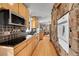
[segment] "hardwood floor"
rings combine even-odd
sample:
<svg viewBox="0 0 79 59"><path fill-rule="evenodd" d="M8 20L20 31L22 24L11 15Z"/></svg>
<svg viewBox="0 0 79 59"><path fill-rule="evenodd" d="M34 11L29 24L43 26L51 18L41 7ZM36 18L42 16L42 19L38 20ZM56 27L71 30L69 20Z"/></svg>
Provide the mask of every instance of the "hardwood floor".
<svg viewBox="0 0 79 59"><path fill-rule="evenodd" d="M57 56L56 50L55 49L51 42L50 43L49 36L45 36L44 35L43 40L40 41L37 46L32 55L33 56Z"/></svg>

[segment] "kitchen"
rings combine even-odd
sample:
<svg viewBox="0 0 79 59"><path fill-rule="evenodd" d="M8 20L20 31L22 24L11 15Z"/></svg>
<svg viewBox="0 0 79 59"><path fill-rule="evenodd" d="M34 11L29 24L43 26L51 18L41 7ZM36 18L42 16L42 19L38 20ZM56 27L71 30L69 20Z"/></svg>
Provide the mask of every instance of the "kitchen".
<svg viewBox="0 0 79 59"><path fill-rule="evenodd" d="M31 4L17 3L14 4L10 3L0 3L0 20L1 18L0 23L0 55L3 56L30 56L33 52L36 47L40 41L41 39L42 41L44 34L45 36L44 32L45 28L41 27L43 28L40 27L44 24L41 25L38 20L39 17L35 16L36 15L29 16L30 14L29 8L27 7ZM37 4L38 6L42 4ZM30 16L32 18L29 20ZM48 25L44 27L50 26ZM47 28L49 29L49 27ZM49 30L47 31L49 32Z"/></svg>

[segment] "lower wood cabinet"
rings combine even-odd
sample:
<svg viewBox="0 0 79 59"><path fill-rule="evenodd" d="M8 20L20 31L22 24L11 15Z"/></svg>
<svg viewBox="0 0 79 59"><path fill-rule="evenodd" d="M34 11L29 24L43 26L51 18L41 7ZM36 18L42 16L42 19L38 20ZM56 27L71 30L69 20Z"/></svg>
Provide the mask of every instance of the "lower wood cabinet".
<svg viewBox="0 0 79 59"><path fill-rule="evenodd" d="M12 46L0 46L0 56L31 56L33 52L39 41L40 40L36 37L38 36L33 35L35 36L33 36L27 40L24 40L24 41L20 43L15 46L10 47Z"/></svg>
<svg viewBox="0 0 79 59"><path fill-rule="evenodd" d="M19 44L15 46L0 46L0 56L13 56L19 53L26 45L26 40L24 41Z"/></svg>
<svg viewBox="0 0 79 59"><path fill-rule="evenodd" d="M12 47L0 46L0 56L13 56L14 54L14 49Z"/></svg>
<svg viewBox="0 0 79 59"><path fill-rule="evenodd" d="M43 40L44 34L44 32L40 32L39 35L39 39L42 40Z"/></svg>
<svg viewBox="0 0 79 59"><path fill-rule="evenodd" d="M39 42L39 40L37 36L34 36L32 37L30 43L29 41L27 45L26 43L26 45L20 52L15 55L18 56L31 56L33 52L37 46Z"/></svg>
<svg viewBox="0 0 79 59"><path fill-rule="evenodd" d="M26 56L27 51L26 53L26 47L22 49L16 56Z"/></svg>

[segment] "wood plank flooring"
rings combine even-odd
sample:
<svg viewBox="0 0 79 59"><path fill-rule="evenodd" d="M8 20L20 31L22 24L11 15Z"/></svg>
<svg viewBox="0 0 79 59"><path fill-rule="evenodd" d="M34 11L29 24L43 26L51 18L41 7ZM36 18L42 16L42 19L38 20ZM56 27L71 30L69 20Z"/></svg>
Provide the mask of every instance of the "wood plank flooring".
<svg viewBox="0 0 79 59"><path fill-rule="evenodd" d="M52 43L50 42L49 37L50 36L45 36L44 35L43 40L40 41L37 46L32 55L33 56L57 56L56 50L55 49Z"/></svg>

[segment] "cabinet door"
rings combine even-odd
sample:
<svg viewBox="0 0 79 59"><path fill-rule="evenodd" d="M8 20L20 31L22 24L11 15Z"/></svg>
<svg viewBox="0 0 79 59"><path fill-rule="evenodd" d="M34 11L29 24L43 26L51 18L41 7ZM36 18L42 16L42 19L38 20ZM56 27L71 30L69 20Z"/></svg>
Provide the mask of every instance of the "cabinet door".
<svg viewBox="0 0 79 59"><path fill-rule="evenodd" d="M0 56L13 56L14 54L13 48L12 47L0 46Z"/></svg>
<svg viewBox="0 0 79 59"><path fill-rule="evenodd" d="M16 56L26 56L26 48L25 48L21 50Z"/></svg>
<svg viewBox="0 0 79 59"><path fill-rule="evenodd" d="M19 14L22 15L25 19L26 17L27 16L25 11L27 10L23 4L19 4Z"/></svg>
<svg viewBox="0 0 79 59"><path fill-rule="evenodd" d="M13 3L15 4L10 5L12 4L9 4L10 9L16 13L19 14L19 4L17 3Z"/></svg>
<svg viewBox="0 0 79 59"><path fill-rule="evenodd" d="M18 14L19 13L18 4L18 3L11 4L9 3L1 3L0 5L2 8L9 9L12 11L16 12Z"/></svg>
<svg viewBox="0 0 79 59"><path fill-rule="evenodd" d="M0 9L2 7L2 3L0 3Z"/></svg>
<svg viewBox="0 0 79 59"><path fill-rule="evenodd" d="M14 53L15 55L19 53L18 52L22 50L26 45L26 41L23 41L23 42L14 47Z"/></svg>
<svg viewBox="0 0 79 59"><path fill-rule="evenodd" d="M10 7L8 3L1 3L1 7L6 9L10 9Z"/></svg>
<svg viewBox="0 0 79 59"><path fill-rule="evenodd" d="M29 22L29 12L28 8L24 5L20 3L19 4L19 14L23 16L25 20L26 26L29 27L29 24L28 26Z"/></svg>

